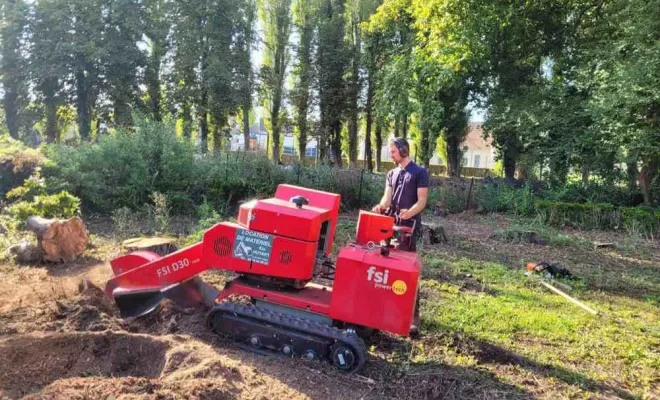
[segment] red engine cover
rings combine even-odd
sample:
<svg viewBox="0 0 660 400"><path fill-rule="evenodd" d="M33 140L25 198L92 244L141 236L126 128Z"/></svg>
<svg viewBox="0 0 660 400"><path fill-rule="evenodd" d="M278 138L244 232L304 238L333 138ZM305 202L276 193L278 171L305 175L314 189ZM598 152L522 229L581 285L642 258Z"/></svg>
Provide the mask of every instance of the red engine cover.
<svg viewBox="0 0 660 400"><path fill-rule="evenodd" d="M273 234L306 241L318 241L321 231L321 223L330 219L330 211L328 210L307 205L299 208L291 202L279 199L267 199L265 200L256 200L243 204L239 211L238 223L248 229L260 232Z"/></svg>
<svg viewBox="0 0 660 400"><path fill-rule="evenodd" d="M247 230L238 224L224 222L216 225L205 232L202 245L202 260L214 268L261 275L302 280L311 280L316 259L317 242L309 242Z"/></svg>
<svg viewBox="0 0 660 400"><path fill-rule="evenodd" d="M331 301L330 318L407 336L411 326L421 267L421 257L415 253L392 250L389 256L381 256L378 248L370 250L357 246L348 246L341 251L338 257Z"/></svg>

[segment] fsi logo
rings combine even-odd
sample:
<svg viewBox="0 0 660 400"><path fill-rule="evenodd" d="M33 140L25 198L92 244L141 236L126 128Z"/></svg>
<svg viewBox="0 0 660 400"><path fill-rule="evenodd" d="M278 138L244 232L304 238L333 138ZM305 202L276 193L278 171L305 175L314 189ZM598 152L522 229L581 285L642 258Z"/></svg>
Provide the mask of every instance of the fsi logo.
<svg viewBox="0 0 660 400"><path fill-rule="evenodd" d="M387 283L389 276L389 269L388 271L386 268L384 272L377 272L377 270L375 266L371 266L367 271L367 279L368 281L372 281L377 284L387 285Z"/></svg>

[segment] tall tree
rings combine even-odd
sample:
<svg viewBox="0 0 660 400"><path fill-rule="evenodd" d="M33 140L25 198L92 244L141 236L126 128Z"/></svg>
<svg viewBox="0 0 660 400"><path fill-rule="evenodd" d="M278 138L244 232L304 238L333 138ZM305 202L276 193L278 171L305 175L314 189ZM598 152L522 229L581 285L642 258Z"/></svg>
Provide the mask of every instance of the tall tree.
<svg viewBox="0 0 660 400"><path fill-rule="evenodd" d="M32 47L29 71L35 86L37 96L39 101L43 102L46 119L45 131L47 143L56 141L58 134L58 122L57 111L59 106L65 103L66 99L63 87L68 75L70 62L71 49L70 45L71 41L67 21L70 17L58 0L43 0L35 4L34 16L31 26L31 37Z"/></svg>
<svg viewBox="0 0 660 400"><path fill-rule="evenodd" d="M161 68L163 60L168 50L167 43L167 38L171 24L169 20L168 7L169 5L167 0L147 0L144 5L145 9L145 35L147 39L149 48L148 53L145 71L145 78L147 89L149 105L148 104L149 114L154 120L161 121L163 117L163 101L161 77Z"/></svg>
<svg viewBox="0 0 660 400"><path fill-rule="evenodd" d="M308 121L308 115L310 104L310 92L312 80L312 51L315 25L314 16L317 10L316 5L317 0L295 0L293 4L293 23L297 30L298 42L296 48L296 62L293 72L295 83L292 95L294 110L294 115L297 138L298 153L301 158L305 156L309 130Z"/></svg>
<svg viewBox="0 0 660 400"><path fill-rule="evenodd" d="M605 21L596 18L585 22L580 28L585 36L589 62L584 75L585 79L593 78L594 86L591 108L598 121L599 128L612 133L626 153L628 164L640 164L639 183L643 193L645 205L653 205L651 185L660 170L660 72L659 65L660 43L658 33L660 29L660 4L659 0L647 1L625 1L617 0L597 5L588 9L586 15L606 15Z"/></svg>
<svg viewBox="0 0 660 400"><path fill-rule="evenodd" d="M250 111L252 107L252 99L254 88L254 76L251 59L251 53L255 40L255 30L254 26L256 15L256 2L253 0L244 0L240 3L238 19L238 31L236 37L237 58L236 60L237 70L238 94L242 115L244 143L244 150L249 149L250 131Z"/></svg>
<svg viewBox="0 0 660 400"><path fill-rule="evenodd" d="M92 114L101 90L101 57L105 51L102 44L106 26L103 19L103 11L104 6L102 0L66 0L67 12L76 17L71 19L70 31L72 35L71 70L73 77L73 84L76 109L79 134L83 140L89 140L91 130Z"/></svg>
<svg viewBox="0 0 660 400"><path fill-rule="evenodd" d="M319 156L322 161L327 161L329 147L332 151L332 156L335 163L340 167L342 166L341 139L342 116L345 108L345 90L343 77L347 67L347 58L344 44L345 12L344 0L322 0L320 5L318 26L319 36L318 52L316 62L316 67L318 75L318 87L321 119L320 124L321 133L319 139Z"/></svg>
<svg viewBox="0 0 660 400"><path fill-rule="evenodd" d="M199 100L200 80L196 71L199 63L201 48L199 40L200 21L204 16L198 11L206 3L201 1L174 2L171 12L173 24L171 28L172 66L166 76L166 80L169 94L170 108L175 110L182 123L182 131L184 138L190 139L192 135L193 123L193 112ZM206 141L206 136L204 136L203 152L207 150ZM200 132L197 139L203 140Z"/></svg>
<svg viewBox="0 0 660 400"><path fill-rule="evenodd" d="M115 124L119 126L131 126L133 122L133 107L139 105L138 70L144 68L146 62L144 55L139 49L137 44L142 38L144 31L141 1L135 0L105 0L102 15L106 29L102 44L101 62L107 93L113 105L114 119Z"/></svg>
<svg viewBox="0 0 660 400"><path fill-rule="evenodd" d="M347 49L349 61L346 77L347 104L346 109L348 120L348 157L349 165L353 167L357 166L358 146L359 114L362 91L363 78L360 76L363 63L362 50L363 43L362 22L367 19L369 10L367 2L355 0L350 0L347 12Z"/></svg>
<svg viewBox="0 0 660 400"><path fill-rule="evenodd" d="M236 61L241 50L237 48L236 38L242 38L243 30L243 23L240 19L241 4L230 0L215 0L209 9L208 21L205 34L206 38L205 46L202 51L204 56L205 64L203 80L205 91L209 94L208 107L213 125L213 150L218 153L228 134L228 123L230 116L236 115L240 104L239 93L242 81L237 76L238 65Z"/></svg>
<svg viewBox="0 0 660 400"><path fill-rule="evenodd" d="M20 114L27 104L27 77L25 71L25 60L23 54L23 39L25 28L27 24L27 4L22 0L5 0L0 3L0 20L1 24L0 29L1 48L2 55L0 69L4 94L3 101L7 128L11 136L17 139L19 135L20 121Z"/></svg>
<svg viewBox="0 0 660 400"><path fill-rule="evenodd" d="M365 60L366 86L365 121L365 130L364 147L366 166L367 170L373 172L372 132L374 117L374 106L376 90L378 69L380 62L381 46L382 46L380 34L376 33L367 32L365 39ZM377 153L380 154L380 148L377 148Z"/></svg>
<svg viewBox="0 0 660 400"><path fill-rule="evenodd" d="M280 123L284 94L285 74L289 59L288 44L291 25L291 0L264 0L261 6L261 16L265 31L264 42L265 48L264 63L261 70L262 92L262 101L269 114L271 141L271 159L277 163L280 159L280 134L281 128Z"/></svg>

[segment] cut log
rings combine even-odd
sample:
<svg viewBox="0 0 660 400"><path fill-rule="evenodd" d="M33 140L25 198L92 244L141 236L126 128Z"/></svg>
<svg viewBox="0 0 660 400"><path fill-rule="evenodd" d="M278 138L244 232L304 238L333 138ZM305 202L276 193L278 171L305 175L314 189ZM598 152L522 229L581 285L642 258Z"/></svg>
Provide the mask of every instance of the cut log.
<svg viewBox="0 0 660 400"><path fill-rule="evenodd" d="M175 243L174 245L175 240L171 238L153 237L149 238L134 238L128 239L122 242L122 246L129 251L148 250L163 256L175 252L177 249Z"/></svg>
<svg viewBox="0 0 660 400"><path fill-rule="evenodd" d="M432 245L440 243L447 243L447 238L443 226L436 224L432 223L428 224L423 223L421 233L422 239L424 244Z"/></svg>
<svg viewBox="0 0 660 400"><path fill-rule="evenodd" d="M26 222L26 227L35 234L38 240L38 244L43 252L43 259L47 261L60 262L72 261L78 256L83 253L88 243L88 237L85 225L81 218L75 217L66 220L56 219L48 219L37 216L30 216Z"/></svg>

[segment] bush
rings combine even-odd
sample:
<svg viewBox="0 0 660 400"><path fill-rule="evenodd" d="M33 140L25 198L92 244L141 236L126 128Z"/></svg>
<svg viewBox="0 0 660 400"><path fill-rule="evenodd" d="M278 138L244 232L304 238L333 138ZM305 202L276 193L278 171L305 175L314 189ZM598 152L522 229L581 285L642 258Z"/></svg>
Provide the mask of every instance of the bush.
<svg viewBox="0 0 660 400"><path fill-rule="evenodd" d="M648 236L653 236L660 232L660 210L646 207L616 207L610 204L598 203L569 203L540 200L535 203L537 211L544 221L557 226L570 226L582 229L625 229L643 233Z"/></svg>
<svg viewBox="0 0 660 400"><path fill-rule="evenodd" d="M35 196L32 201L21 201L14 204L9 207L8 211L17 223L24 223L30 215L36 215L48 218L69 218L77 214L80 209L80 199L65 191L52 195Z"/></svg>
<svg viewBox="0 0 660 400"><path fill-rule="evenodd" d="M643 197L640 189L637 189L632 192L626 187L603 182L591 181L584 183L580 181L575 181L567 183L559 188L548 189L541 191L540 196L545 200L569 203L606 203L618 206L634 206L643 203Z"/></svg>
<svg viewBox="0 0 660 400"><path fill-rule="evenodd" d="M522 187L516 187L511 184L503 182L486 183L475 188L474 201L479 210L487 212L510 212L518 216L529 215L534 212L534 194L530 185Z"/></svg>
<svg viewBox="0 0 660 400"><path fill-rule="evenodd" d="M150 194L156 192L164 194L172 214L190 214L204 199L222 214L233 214L242 200L272 196L278 184L287 183L338 193L342 196L342 209L350 209L375 204L383 193L384 179L382 175L363 173L359 170L338 170L327 166L307 167L300 165L275 165L263 154L241 152L199 155L191 144L176 137L173 123L139 121L133 130L101 137L98 143L84 143L77 147L62 145L50 145L45 150L52 162L43 168L47 186L60 190L68 190L81 198L84 209L107 214L124 206L134 210L154 206Z"/></svg>
<svg viewBox="0 0 660 400"><path fill-rule="evenodd" d="M7 135L0 135L0 197L3 197L8 191L24 182L24 180L31 176L38 167L44 164L46 160L37 150L31 149L26 146L19 141L13 139Z"/></svg>

